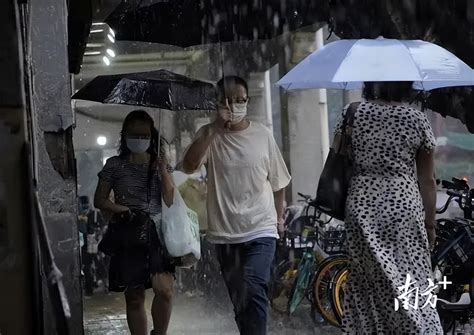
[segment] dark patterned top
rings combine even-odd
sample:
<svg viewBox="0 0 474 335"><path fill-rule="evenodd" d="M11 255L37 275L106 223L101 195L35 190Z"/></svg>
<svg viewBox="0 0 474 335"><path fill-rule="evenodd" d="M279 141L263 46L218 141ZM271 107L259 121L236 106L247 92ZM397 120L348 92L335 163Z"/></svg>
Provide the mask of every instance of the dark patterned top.
<svg viewBox="0 0 474 335"><path fill-rule="evenodd" d="M115 203L128 207L133 210L142 210L150 213L151 217L161 213L161 182L158 171L155 170L152 179L150 191L151 197L148 203L148 171L149 167L148 163L144 164L138 164L129 162L127 158L123 158L115 156L108 159L102 171L98 174L99 178L111 184L115 199Z"/></svg>

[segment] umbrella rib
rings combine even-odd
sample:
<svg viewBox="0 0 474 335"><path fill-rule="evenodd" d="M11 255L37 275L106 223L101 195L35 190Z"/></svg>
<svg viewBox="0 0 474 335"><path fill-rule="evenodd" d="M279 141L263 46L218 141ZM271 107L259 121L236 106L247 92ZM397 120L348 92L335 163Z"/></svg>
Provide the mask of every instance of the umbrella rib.
<svg viewBox="0 0 474 335"><path fill-rule="evenodd" d="M351 47L347 50L346 55L345 55L343 60L338 67L333 76L331 82L335 83L339 83L333 80L338 74L343 65L346 61L352 49L358 42L357 40L355 43L353 43Z"/></svg>
<svg viewBox="0 0 474 335"><path fill-rule="evenodd" d="M407 50L409 54L411 59L412 59L414 65L418 72L420 79L420 83L423 83L423 76L415 62L413 60L412 54L410 49L406 44L399 40L396 41L403 45ZM423 84L422 85L423 87Z"/></svg>

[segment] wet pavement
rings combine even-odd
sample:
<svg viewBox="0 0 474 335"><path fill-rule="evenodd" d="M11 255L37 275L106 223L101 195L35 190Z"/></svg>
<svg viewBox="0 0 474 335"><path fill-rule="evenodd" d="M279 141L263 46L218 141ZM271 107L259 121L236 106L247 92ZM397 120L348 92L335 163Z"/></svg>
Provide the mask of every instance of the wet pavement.
<svg viewBox="0 0 474 335"><path fill-rule="evenodd" d="M232 309L229 301L215 301L206 297L184 293L176 293L174 308L168 334L173 335L195 334L210 335L238 335L238 331L233 319ZM123 294L97 292L93 297L84 297L84 305L85 335L104 335L129 334L126 320ZM292 318L272 310L268 334L283 335L297 334L302 335L308 334L337 335L342 333L336 328L326 325L316 325L309 316L309 305L301 305ZM153 295L152 291L148 289L146 303L149 308ZM152 329L151 316L148 315L149 328Z"/></svg>
<svg viewBox="0 0 474 335"><path fill-rule="evenodd" d="M234 321L230 301L222 301L216 302L203 296L192 295L184 293L177 293L169 331L168 335L239 335ZM113 293L106 294L98 292L93 297L84 297L84 319L86 335L103 335L130 334L128 330L125 313L125 305L123 294ZM316 325L310 317L310 304L302 304L293 316L289 317L283 313L272 311L269 327L269 335L308 335L312 334L325 335L341 335L340 330L334 327L322 324ZM459 335L474 335L474 319L465 325L457 325L455 333ZM147 290L147 304L150 308L153 295L151 290ZM152 328L151 316L148 314L149 328Z"/></svg>

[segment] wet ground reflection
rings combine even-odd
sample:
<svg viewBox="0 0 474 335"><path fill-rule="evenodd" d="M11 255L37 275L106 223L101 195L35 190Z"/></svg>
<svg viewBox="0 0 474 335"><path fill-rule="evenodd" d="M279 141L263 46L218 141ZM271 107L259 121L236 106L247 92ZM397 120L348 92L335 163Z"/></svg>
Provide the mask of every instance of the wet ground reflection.
<svg viewBox="0 0 474 335"><path fill-rule="evenodd" d="M233 319L230 301L227 308L219 306L201 296L177 293L169 331L169 335L201 334L216 335L233 334L238 335L238 331ZM85 335L102 335L129 334L126 320L123 295L114 293L97 293L91 297L85 297L84 305ZM290 318L277 312L272 312L269 334L282 335L297 334L301 335L310 334L333 335L340 334L339 330L334 327L314 324L309 315L309 306L302 305L294 316ZM148 289L146 305L150 306L152 298L152 291ZM151 329L151 316L149 322Z"/></svg>

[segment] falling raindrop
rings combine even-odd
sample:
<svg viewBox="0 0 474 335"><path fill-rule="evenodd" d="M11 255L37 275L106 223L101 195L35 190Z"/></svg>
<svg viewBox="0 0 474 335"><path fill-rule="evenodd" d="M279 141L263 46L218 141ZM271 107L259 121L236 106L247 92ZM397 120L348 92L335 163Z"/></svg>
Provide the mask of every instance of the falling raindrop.
<svg viewBox="0 0 474 335"><path fill-rule="evenodd" d="M291 49L290 49L289 45L286 45L284 49L285 54L285 58L288 62L289 61L291 53Z"/></svg>
<svg viewBox="0 0 474 335"><path fill-rule="evenodd" d="M280 24L280 19L278 15L278 13L275 13L273 17L273 23L274 27L278 28Z"/></svg>
<svg viewBox="0 0 474 335"><path fill-rule="evenodd" d="M254 40L258 39L259 35L258 29L255 27L253 30L253 38Z"/></svg>
<svg viewBox="0 0 474 335"><path fill-rule="evenodd" d="M103 57L103 63L104 61L105 65L110 66L110 61L108 57L106 56Z"/></svg>
<svg viewBox="0 0 474 335"><path fill-rule="evenodd" d="M114 57L117 55L115 53L114 50L111 49L107 49L106 51L109 56Z"/></svg>

